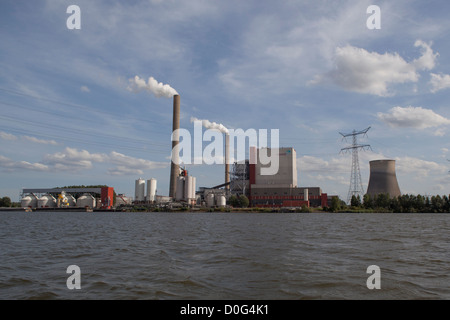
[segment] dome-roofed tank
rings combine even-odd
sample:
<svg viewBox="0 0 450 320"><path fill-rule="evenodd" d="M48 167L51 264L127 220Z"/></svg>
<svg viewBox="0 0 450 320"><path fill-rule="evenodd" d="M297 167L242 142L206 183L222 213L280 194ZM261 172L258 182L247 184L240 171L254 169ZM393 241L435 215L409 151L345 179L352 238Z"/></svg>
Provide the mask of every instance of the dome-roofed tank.
<svg viewBox="0 0 450 320"><path fill-rule="evenodd" d="M57 206L57 201L55 197L53 195L49 194L44 194L38 201L38 207L41 208L53 208Z"/></svg>
<svg viewBox="0 0 450 320"><path fill-rule="evenodd" d="M24 196L21 200L21 207L24 208L28 208L28 207L32 208L36 208L38 205L38 198L35 194L31 193Z"/></svg>
<svg viewBox="0 0 450 320"><path fill-rule="evenodd" d="M95 208L96 204L96 200L91 194L87 193L85 193L77 199L77 207L86 207Z"/></svg>

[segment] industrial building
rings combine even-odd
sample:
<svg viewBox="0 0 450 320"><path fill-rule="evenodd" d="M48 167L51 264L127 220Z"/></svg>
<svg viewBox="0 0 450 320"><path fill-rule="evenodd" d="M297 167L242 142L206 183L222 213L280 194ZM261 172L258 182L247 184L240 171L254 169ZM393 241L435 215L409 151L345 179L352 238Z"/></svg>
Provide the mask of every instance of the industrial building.
<svg viewBox="0 0 450 320"><path fill-rule="evenodd" d="M270 165L262 165L260 159L261 149L257 149L253 146L250 150L249 175L249 195L250 205L254 207L299 207L303 206L312 207L324 207L328 206L328 195L322 192L321 188L317 187L303 187L299 188L297 185L297 165L296 152L294 148L288 148L268 149L263 151L267 154L274 152L278 152L279 165L278 172L273 175L262 175L261 169Z"/></svg>
<svg viewBox="0 0 450 320"><path fill-rule="evenodd" d="M99 187L97 188L53 188L49 189L43 188L39 188L29 189L25 188L22 190L21 207L26 208L71 208L112 209L114 198L114 188L110 187Z"/></svg>

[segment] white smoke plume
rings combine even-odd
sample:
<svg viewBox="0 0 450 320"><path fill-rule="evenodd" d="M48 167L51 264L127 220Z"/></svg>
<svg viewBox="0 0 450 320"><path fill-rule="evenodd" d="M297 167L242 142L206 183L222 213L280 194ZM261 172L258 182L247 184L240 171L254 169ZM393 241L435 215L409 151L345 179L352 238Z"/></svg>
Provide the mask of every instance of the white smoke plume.
<svg viewBox="0 0 450 320"><path fill-rule="evenodd" d="M191 122L200 121L202 122L202 126L208 129L213 129L221 132L227 134L229 134L229 131L224 125L213 122L210 121L205 119L201 120L194 117L191 117Z"/></svg>
<svg viewBox="0 0 450 320"><path fill-rule="evenodd" d="M147 82L139 77L140 76L136 76L128 80L130 84L127 89L133 92L139 92L143 90L149 91L159 98L160 97L172 98L173 96L178 94L176 90L171 87L170 85L159 82L154 78L150 77Z"/></svg>

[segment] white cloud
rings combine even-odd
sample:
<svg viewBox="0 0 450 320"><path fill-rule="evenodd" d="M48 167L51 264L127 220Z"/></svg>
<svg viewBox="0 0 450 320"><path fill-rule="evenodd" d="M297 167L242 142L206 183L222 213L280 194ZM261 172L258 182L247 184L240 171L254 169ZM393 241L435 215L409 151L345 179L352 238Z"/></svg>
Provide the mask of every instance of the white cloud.
<svg viewBox="0 0 450 320"><path fill-rule="evenodd" d="M80 90L82 91L80 92L84 92L89 93L90 91L90 89L86 86L81 86Z"/></svg>
<svg viewBox="0 0 450 320"><path fill-rule="evenodd" d="M389 96L394 94L389 89L390 85L395 84L413 82L417 82L419 78L418 70L429 70L434 68L436 58L438 54L433 52L430 45L418 39L414 46L423 48L421 57L409 63L402 58L398 53L387 53L382 54L375 52L368 52L367 50L348 45L344 47L338 47L335 52L335 69L324 75L318 75L309 84L321 83L330 80L335 84L349 91L369 94L381 96Z"/></svg>
<svg viewBox="0 0 450 320"><path fill-rule="evenodd" d="M0 139L6 140L13 141L17 140L17 137L15 135L7 133L6 132L0 131Z"/></svg>
<svg viewBox="0 0 450 320"><path fill-rule="evenodd" d="M422 179L430 176L433 174L440 176L447 173L447 166L439 164L435 162L420 159L406 156L407 157L399 157L395 158L396 162L396 170L398 173L407 175L413 177L417 179L421 178Z"/></svg>
<svg viewBox="0 0 450 320"><path fill-rule="evenodd" d="M39 139L35 137L29 136L18 136L1 131L0 132L0 139L12 141L15 141L19 139L19 137L23 140L29 141L34 143L45 144L55 145L59 144L56 141L52 140Z"/></svg>
<svg viewBox="0 0 450 320"><path fill-rule="evenodd" d="M43 144L57 145L58 144L55 140L51 140L39 139L35 137L27 136L23 136L23 139L36 143Z"/></svg>
<svg viewBox="0 0 450 320"><path fill-rule="evenodd" d="M131 168L124 166L116 166L118 167L108 169L107 173L110 175L122 176L125 175L142 175L144 174L143 170L132 168Z"/></svg>
<svg viewBox="0 0 450 320"><path fill-rule="evenodd" d="M63 152L58 152L54 154L50 154L46 155L44 159L44 163L48 164L58 170L65 171L74 171L91 169L93 166L93 162L104 162L108 157L104 154L92 154L85 150L78 151L77 149L67 147Z"/></svg>
<svg viewBox="0 0 450 320"><path fill-rule="evenodd" d="M433 127L437 127L443 125L450 125L450 120L438 114L431 110L420 107L403 107L397 106L390 109L388 113L378 113L377 116L380 120L392 127L408 127L422 129Z"/></svg>
<svg viewBox="0 0 450 320"><path fill-rule="evenodd" d="M115 172L116 175L120 173L124 173L131 172L129 173L143 174L142 170L150 170L155 169L164 168L168 166L168 162L156 162L144 159L135 158L113 151L108 155L108 161L118 166L114 169L110 169Z"/></svg>
<svg viewBox="0 0 450 320"><path fill-rule="evenodd" d="M43 164L39 163L32 163L24 161L15 161L8 158L0 155L0 167L4 168L9 172L26 170L37 171L48 171L49 167Z"/></svg>
<svg viewBox="0 0 450 320"><path fill-rule="evenodd" d="M420 40L417 40L414 45L416 47L420 47L423 49L422 52L422 56L419 58L414 60L412 63L418 70L430 70L434 68L436 59L439 55L439 53L434 53L432 49L431 48L431 44L432 43L428 44Z"/></svg>
<svg viewBox="0 0 450 320"><path fill-rule="evenodd" d="M436 93L438 91L445 89L450 88L450 75L445 75L430 73L431 77L430 84L432 86L431 91L432 93Z"/></svg>

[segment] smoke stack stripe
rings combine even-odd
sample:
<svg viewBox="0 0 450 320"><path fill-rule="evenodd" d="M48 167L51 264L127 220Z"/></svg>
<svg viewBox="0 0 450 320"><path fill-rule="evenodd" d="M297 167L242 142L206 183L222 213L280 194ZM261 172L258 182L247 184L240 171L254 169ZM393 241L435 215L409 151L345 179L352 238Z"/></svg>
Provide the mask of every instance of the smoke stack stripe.
<svg viewBox="0 0 450 320"><path fill-rule="evenodd" d="M177 179L179 172L178 149L179 139L179 135L177 130L180 128L180 95L173 95L173 130L172 135L173 133L172 144L172 157L170 179L170 184L169 197L175 197L177 184Z"/></svg>

